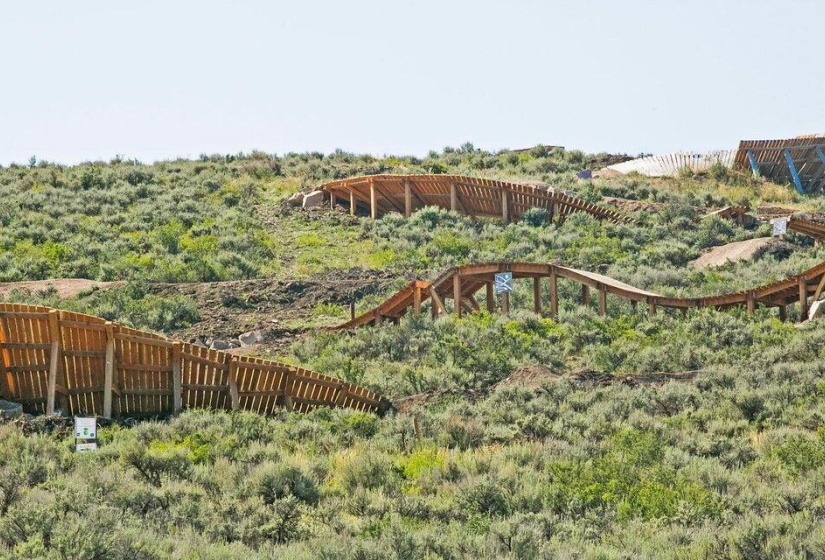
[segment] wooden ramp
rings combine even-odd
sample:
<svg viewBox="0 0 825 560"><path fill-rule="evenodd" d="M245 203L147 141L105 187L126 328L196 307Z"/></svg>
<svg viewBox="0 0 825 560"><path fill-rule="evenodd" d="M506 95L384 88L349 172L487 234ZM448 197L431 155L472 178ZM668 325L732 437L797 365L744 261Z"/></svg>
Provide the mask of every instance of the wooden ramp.
<svg viewBox="0 0 825 560"><path fill-rule="evenodd" d="M581 303L589 305L591 289L597 293L599 313L605 315L608 294L630 301L634 309L640 301L647 305L649 314L654 315L659 307L683 310L708 307L720 310L733 307L745 307L752 313L758 305L779 308L780 318L786 319L786 305L799 303L802 317L807 317L810 302L818 300L825 286L825 261L801 273L770 284L746 290L712 296L691 298L668 297L640 289L600 274L553 264L503 262L468 265L450 268L433 281L417 280L404 287L379 306L337 327L337 329L348 329L365 325L379 325L383 322L397 322L410 311L415 315L420 315L424 301L431 300L430 311L433 317L450 312L459 315L481 310L481 306L475 295L481 290L485 291L484 300L488 311L492 312L499 308L505 313L509 311L509 294L500 294L498 303L494 294L494 278L497 273L510 272L514 279L533 278L534 311L540 312L542 303L542 280L547 279L551 316L558 317L558 281L563 278L581 285Z"/></svg>
<svg viewBox="0 0 825 560"><path fill-rule="evenodd" d="M326 183L320 188L330 196L330 203L333 208L339 203L346 206L353 215L360 209L368 213L374 219L389 212L397 212L408 217L414 212L427 206L434 206L455 211L473 217L501 217L505 222L518 221L525 212L533 208L541 208L547 211L549 219L561 222L572 213L583 212L600 219L615 222L632 222L630 218L612 210L601 207L564 193L534 185L501 180L453 175L375 175L349 178Z"/></svg>
<svg viewBox="0 0 825 560"><path fill-rule="evenodd" d="M91 415L107 417L114 415L158 415L178 412L185 408L244 410L267 414L279 408L307 412L319 406L338 407L380 413L390 408L390 403L375 393L329 376L279 362L229 354L139 331L92 316L38 306L0 303L0 397L23 404L25 412L50 414L59 408L71 415Z"/></svg>

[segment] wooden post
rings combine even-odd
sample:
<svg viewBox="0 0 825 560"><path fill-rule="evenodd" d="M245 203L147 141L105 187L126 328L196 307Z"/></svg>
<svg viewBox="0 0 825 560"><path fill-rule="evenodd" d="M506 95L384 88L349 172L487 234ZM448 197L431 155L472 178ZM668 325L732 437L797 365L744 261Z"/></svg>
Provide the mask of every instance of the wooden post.
<svg viewBox="0 0 825 560"><path fill-rule="evenodd" d="M808 312L807 289L807 282L805 277L799 277L798 284L799 282L799 292L800 314L800 321L803 321L807 319Z"/></svg>
<svg viewBox="0 0 825 560"><path fill-rule="evenodd" d="M459 269L455 269L453 277L453 292L454 308L454 312L456 316L461 317L462 286L460 274Z"/></svg>
<svg viewBox="0 0 825 560"><path fill-rule="evenodd" d="M747 295L747 310L749 314L753 314L756 309L756 301L754 293L751 290Z"/></svg>
<svg viewBox="0 0 825 560"><path fill-rule="evenodd" d="M510 205L509 194L506 189L502 188L501 194L502 198L502 205L501 203L502 211L502 218L505 224L509 224L510 220Z"/></svg>
<svg viewBox="0 0 825 560"><path fill-rule="evenodd" d="M370 207L371 217L373 220L377 219L378 208L377 205L377 196L375 186L373 180L370 180L369 187L370 185Z"/></svg>
<svg viewBox="0 0 825 560"><path fill-rule="evenodd" d="M648 313L650 317L652 317L656 315L656 306L655 299L654 299L650 297L647 298L648 306Z"/></svg>
<svg viewBox="0 0 825 560"><path fill-rule="evenodd" d="M334 211L337 202L337 198L335 193L332 191L330 191L330 209Z"/></svg>
<svg viewBox="0 0 825 560"><path fill-rule="evenodd" d="M558 279L555 267L552 267L550 273L549 280L550 302L551 315L554 320L558 320Z"/></svg>
<svg viewBox="0 0 825 560"><path fill-rule="evenodd" d="M381 326L383 321L383 315L379 312L377 312L374 320L375 326Z"/></svg>
<svg viewBox="0 0 825 560"><path fill-rule="evenodd" d="M405 194L404 192L405 200L405 217L410 217L412 212L412 200L411 185L408 179L404 181L404 186Z"/></svg>
<svg viewBox="0 0 825 560"><path fill-rule="evenodd" d="M112 419L112 403L114 376L115 360L115 343L113 323L109 321L105 322L106 342L105 366L104 377L103 408L103 417L107 419Z"/></svg>
<svg viewBox="0 0 825 560"><path fill-rule="evenodd" d="M638 301L634 300L630 300L630 302L633 313L636 313L638 304Z"/></svg>
<svg viewBox="0 0 825 560"><path fill-rule="evenodd" d="M494 286L492 282L488 282L485 284L486 288L486 303L487 311L491 313L495 311Z"/></svg>
<svg viewBox="0 0 825 560"><path fill-rule="evenodd" d="M456 212L458 211L458 197L457 188L455 183L450 183L450 207L451 211Z"/></svg>
<svg viewBox="0 0 825 560"><path fill-rule="evenodd" d="M172 361L173 407L173 412L176 414L181 412L182 408L182 343L179 341L174 341L172 345Z"/></svg>
<svg viewBox="0 0 825 560"><path fill-rule="evenodd" d="M782 322L788 321L787 320L787 309L786 305L780 305L779 308L779 317Z"/></svg>
<svg viewBox="0 0 825 560"><path fill-rule="evenodd" d="M509 294L508 292L504 292L502 293L501 294L501 301L502 313L506 315L507 313L508 315L510 310L509 301Z"/></svg>
<svg viewBox="0 0 825 560"><path fill-rule="evenodd" d="M420 316L421 310L421 288L415 285L414 292L413 308L414 316L416 317Z"/></svg>
<svg viewBox="0 0 825 560"><path fill-rule="evenodd" d="M537 314L541 313L541 277L534 277L534 284L533 288L534 294L534 310Z"/></svg>
<svg viewBox="0 0 825 560"><path fill-rule="evenodd" d="M284 408L289 411L293 411L294 407L292 392L293 387L292 386L290 377L288 373L283 373L283 380L284 394L283 401Z"/></svg>
<svg viewBox="0 0 825 560"><path fill-rule="evenodd" d="M350 301L349 306L350 319L353 320L355 319L355 314L356 306L355 302L351 302Z"/></svg>
<svg viewBox="0 0 825 560"><path fill-rule="evenodd" d="M348 384L341 382L338 387L338 394L335 401L336 406L340 407L344 407L344 406L349 395Z"/></svg>
<svg viewBox="0 0 825 560"><path fill-rule="evenodd" d="M62 344L59 323L59 310L49 310L49 326L51 342L50 361L47 401L47 414L54 414L56 405L56 400L59 406L68 412L67 402L65 392L65 387L61 387L60 397L56 396L60 368L61 352Z"/></svg>
<svg viewBox="0 0 825 560"><path fill-rule="evenodd" d="M237 381L238 359L229 355L230 365L228 378L229 391L232 410L240 410L239 391Z"/></svg>
<svg viewBox="0 0 825 560"><path fill-rule="evenodd" d="M588 306L590 302L589 289L589 288L586 284L582 284L581 294L582 302L583 306Z"/></svg>
<svg viewBox="0 0 825 560"><path fill-rule="evenodd" d="M606 297L607 293L605 288L599 288L598 301L599 312L600 316L606 316Z"/></svg>
<svg viewBox="0 0 825 560"><path fill-rule="evenodd" d="M350 190L349 196L350 200L350 215L355 216L356 212L357 204L354 192L353 190Z"/></svg>

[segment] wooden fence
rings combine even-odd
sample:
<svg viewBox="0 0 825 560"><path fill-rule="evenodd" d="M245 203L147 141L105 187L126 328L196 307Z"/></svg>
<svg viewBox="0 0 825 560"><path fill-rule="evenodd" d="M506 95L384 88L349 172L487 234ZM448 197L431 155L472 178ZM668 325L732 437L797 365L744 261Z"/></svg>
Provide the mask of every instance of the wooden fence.
<svg viewBox="0 0 825 560"><path fill-rule="evenodd" d="M184 407L252 411L266 415L278 408L307 412L318 406L339 407L381 413L392 407L387 400L372 392L329 376L279 362L230 354L136 330L93 316L32 305L0 303L0 397L21 403L27 412L52 414L58 408L72 415L94 415L108 418L114 415L156 415L180 412Z"/></svg>

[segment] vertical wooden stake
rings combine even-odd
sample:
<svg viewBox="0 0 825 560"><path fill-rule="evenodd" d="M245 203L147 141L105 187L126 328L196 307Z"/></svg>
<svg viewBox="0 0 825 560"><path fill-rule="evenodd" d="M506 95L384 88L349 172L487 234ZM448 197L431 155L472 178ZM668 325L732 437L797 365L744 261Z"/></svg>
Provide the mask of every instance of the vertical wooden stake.
<svg viewBox="0 0 825 560"><path fill-rule="evenodd" d="M505 224L509 224L510 220L510 205L509 194L506 189L502 188L501 194L502 198L502 202L501 206L502 210L502 218Z"/></svg>
<svg viewBox="0 0 825 560"><path fill-rule="evenodd" d="M283 405L286 410L291 411L294 409L293 395L292 394L293 388L290 377L288 373L284 373L283 376L284 390Z"/></svg>
<svg viewBox="0 0 825 560"><path fill-rule="evenodd" d="M47 401L47 414L54 414L57 400L60 400L57 404L62 408L68 412L66 398L62 392L59 399L56 396L61 356L61 339L59 323L59 310L49 310L49 326L51 342L50 361Z"/></svg>
<svg viewBox="0 0 825 560"><path fill-rule="evenodd" d="M600 287L598 295L598 302L599 312L600 316L606 316L606 296L607 294L606 289Z"/></svg>
<svg viewBox="0 0 825 560"><path fill-rule="evenodd" d="M493 282L487 282L485 286L486 286L486 305L488 313L493 313L495 310L494 287Z"/></svg>
<svg viewBox="0 0 825 560"><path fill-rule="evenodd" d="M405 209L405 217L410 217L412 212L412 200L411 185L409 180L405 179L404 183Z"/></svg>
<svg viewBox="0 0 825 560"><path fill-rule="evenodd" d="M115 359L115 343L113 322L107 321L105 324L106 340L103 401L103 417L107 419L112 419L112 405L114 377Z"/></svg>
<svg viewBox="0 0 825 560"><path fill-rule="evenodd" d="M747 297L747 310L749 314L754 314L756 307L756 300L753 292L748 292Z"/></svg>
<svg viewBox="0 0 825 560"><path fill-rule="evenodd" d="M335 209L337 201L337 198L335 193L331 191L330 194L330 209L333 210Z"/></svg>
<svg viewBox="0 0 825 560"><path fill-rule="evenodd" d="M807 291L807 280L803 277L799 277L798 284L799 282L799 292L800 314L800 321L803 321L807 319L808 312Z"/></svg>
<svg viewBox="0 0 825 560"><path fill-rule="evenodd" d="M558 320L558 279L555 267L550 270L549 282L551 315L554 320Z"/></svg>
<svg viewBox="0 0 825 560"><path fill-rule="evenodd" d="M786 305L780 305L779 308L779 317L782 322L788 321L787 320L787 309Z"/></svg>
<svg viewBox="0 0 825 560"><path fill-rule="evenodd" d="M413 311L415 317L419 317L421 312L421 289L419 286L415 286L414 290Z"/></svg>
<svg viewBox="0 0 825 560"><path fill-rule="evenodd" d="M172 347L172 363L173 369L172 374L173 396L173 411L176 415L182 411L182 344L180 341L174 341Z"/></svg>
<svg viewBox="0 0 825 560"><path fill-rule="evenodd" d="M377 203L377 196L375 187L374 183L371 179L369 184L370 188L370 207L371 217L373 220L377 219L378 208Z"/></svg>
<svg viewBox="0 0 825 560"><path fill-rule="evenodd" d="M582 304L585 306L588 306L590 302L589 287L583 283L581 291Z"/></svg>
<svg viewBox="0 0 825 560"><path fill-rule="evenodd" d="M350 318L352 320L356 319L355 318L356 305L355 302L350 302L349 306Z"/></svg>
<svg viewBox="0 0 825 560"><path fill-rule="evenodd" d="M504 291L501 295L501 305L503 314L509 314L510 309L509 300L509 293Z"/></svg>
<svg viewBox="0 0 825 560"><path fill-rule="evenodd" d="M237 381L238 359L233 357L234 358L230 358L229 379L229 391L232 410L240 410L239 391Z"/></svg>
<svg viewBox="0 0 825 560"><path fill-rule="evenodd" d="M656 304L654 299L649 297L647 298L648 304L648 313L650 317L651 317L655 316L657 311L656 308Z"/></svg>
<svg viewBox="0 0 825 560"><path fill-rule="evenodd" d="M458 269L455 269L453 277L453 290L454 308L454 312L456 316L461 317L462 284L460 274Z"/></svg>
<svg viewBox="0 0 825 560"><path fill-rule="evenodd" d="M349 196L350 202L350 215L355 216L356 212L357 203L355 198L354 191L350 190Z"/></svg>
<svg viewBox="0 0 825 560"><path fill-rule="evenodd" d="M538 314L541 313L541 281L540 277L534 277L533 281L534 303L534 312Z"/></svg>
<svg viewBox="0 0 825 560"><path fill-rule="evenodd" d="M458 211L458 197L457 188L455 183L450 183L450 209L455 212Z"/></svg>

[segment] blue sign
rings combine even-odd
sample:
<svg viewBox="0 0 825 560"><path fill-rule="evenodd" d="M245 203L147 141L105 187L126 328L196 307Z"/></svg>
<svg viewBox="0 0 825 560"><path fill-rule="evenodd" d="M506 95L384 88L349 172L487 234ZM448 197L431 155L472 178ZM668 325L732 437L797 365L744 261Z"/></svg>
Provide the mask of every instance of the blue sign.
<svg viewBox="0 0 825 560"><path fill-rule="evenodd" d="M504 272L495 274L494 282L495 294L509 293L513 290L513 276L511 272Z"/></svg>

